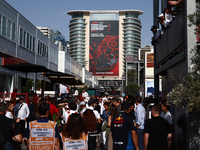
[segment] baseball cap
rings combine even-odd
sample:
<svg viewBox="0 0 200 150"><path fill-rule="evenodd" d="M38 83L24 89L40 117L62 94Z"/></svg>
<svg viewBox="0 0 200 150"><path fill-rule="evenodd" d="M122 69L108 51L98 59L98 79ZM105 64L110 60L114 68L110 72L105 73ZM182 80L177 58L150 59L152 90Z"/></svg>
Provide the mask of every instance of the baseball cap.
<svg viewBox="0 0 200 150"><path fill-rule="evenodd" d="M165 15L162 13L157 17L159 18Z"/></svg>
<svg viewBox="0 0 200 150"><path fill-rule="evenodd" d="M81 101L80 103L80 107L82 105L86 105L86 102L85 101Z"/></svg>
<svg viewBox="0 0 200 150"><path fill-rule="evenodd" d="M19 100L24 100L24 97L22 96L20 96Z"/></svg>
<svg viewBox="0 0 200 150"><path fill-rule="evenodd" d="M88 102L90 99L90 97L87 97L83 100L86 102Z"/></svg>
<svg viewBox="0 0 200 150"><path fill-rule="evenodd" d="M96 101L93 99L92 99L88 101L88 104L89 106L95 103Z"/></svg>

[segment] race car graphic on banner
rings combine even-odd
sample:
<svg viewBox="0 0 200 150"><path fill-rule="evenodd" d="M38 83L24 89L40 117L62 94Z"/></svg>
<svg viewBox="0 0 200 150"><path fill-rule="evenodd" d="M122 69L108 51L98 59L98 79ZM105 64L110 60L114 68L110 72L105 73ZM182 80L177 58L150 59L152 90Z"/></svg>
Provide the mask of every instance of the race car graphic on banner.
<svg viewBox="0 0 200 150"><path fill-rule="evenodd" d="M118 76L119 74L119 22L117 21L91 21L90 24L90 44L89 63L89 71L93 73L93 75L100 76Z"/></svg>

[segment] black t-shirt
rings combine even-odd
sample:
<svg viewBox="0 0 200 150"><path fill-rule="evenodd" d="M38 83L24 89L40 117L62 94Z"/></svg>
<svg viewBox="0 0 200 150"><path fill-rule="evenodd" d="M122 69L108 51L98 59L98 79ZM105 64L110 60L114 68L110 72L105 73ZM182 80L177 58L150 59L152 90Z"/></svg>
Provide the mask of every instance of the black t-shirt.
<svg viewBox="0 0 200 150"><path fill-rule="evenodd" d="M171 129L169 123L164 118L160 117L154 117L151 119L147 120L144 129L144 133L149 133L149 139L147 149L150 150L167 150L168 148L167 137L170 132L171 134Z"/></svg>
<svg viewBox="0 0 200 150"><path fill-rule="evenodd" d="M12 137L15 135L21 134L20 133L20 131L17 125L18 124L15 124L14 133L13 132L13 127L12 122L13 124L12 119L10 119L6 117L5 116L5 115L0 114L0 121L1 121L0 125L0 129L5 137L6 137L7 141L7 142L14 143L14 141L12 141Z"/></svg>
<svg viewBox="0 0 200 150"><path fill-rule="evenodd" d="M129 136L129 131L133 130L137 130L136 129L134 125L134 121L133 117L132 117L125 112L121 111L120 113L113 118L111 125L111 130L113 133L113 149L116 150L126 150Z"/></svg>

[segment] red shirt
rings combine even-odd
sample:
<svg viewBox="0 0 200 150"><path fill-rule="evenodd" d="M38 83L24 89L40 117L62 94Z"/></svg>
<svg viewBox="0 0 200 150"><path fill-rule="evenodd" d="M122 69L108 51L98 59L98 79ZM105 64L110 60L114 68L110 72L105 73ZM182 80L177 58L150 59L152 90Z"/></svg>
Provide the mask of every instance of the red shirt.
<svg viewBox="0 0 200 150"><path fill-rule="evenodd" d="M50 112L53 120L53 115L55 112L55 114L59 112L59 111L56 106L50 103L49 102L50 106Z"/></svg>

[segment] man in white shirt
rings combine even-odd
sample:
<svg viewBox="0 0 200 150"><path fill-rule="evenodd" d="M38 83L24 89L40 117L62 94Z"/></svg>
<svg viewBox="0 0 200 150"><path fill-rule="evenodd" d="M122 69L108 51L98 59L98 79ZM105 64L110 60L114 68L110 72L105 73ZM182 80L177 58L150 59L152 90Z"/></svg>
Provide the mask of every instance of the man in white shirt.
<svg viewBox="0 0 200 150"><path fill-rule="evenodd" d="M89 96L87 92L86 93L85 89L83 89L82 96L83 97L85 98Z"/></svg>
<svg viewBox="0 0 200 150"><path fill-rule="evenodd" d="M21 129L20 130L23 135L25 128L25 121L27 121L27 117L28 118L30 113L28 105L25 103L24 104L24 100L23 97L20 97L19 102L19 106L17 110L17 111L16 115L17 113L17 118L20 118L20 122L19 122L21 126Z"/></svg>
<svg viewBox="0 0 200 150"><path fill-rule="evenodd" d="M62 99L66 98L66 97L68 93L67 87L66 86L63 82L62 85L60 89L60 95Z"/></svg>
<svg viewBox="0 0 200 150"><path fill-rule="evenodd" d="M74 93L73 96L78 96L78 91L75 87L74 89Z"/></svg>
<svg viewBox="0 0 200 150"><path fill-rule="evenodd" d="M162 110L164 113L164 114L163 118L167 120L170 125L171 129L172 132L173 130L173 116L170 112L169 109L170 111L170 106L168 105L167 104L166 100L163 100L161 106L162 106Z"/></svg>
<svg viewBox="0 0 200 150"><path fill-rule="evenodd" d="M92 99L91 98L88 102L88 106L89 106L87 109L93 110L93 111L98 122L99 123L101 123L101 118L99 113L96 109L95 111L94 109L94 105L96 101Z"/></svg>
<svg viewBox="0 0 200 150"><path fill-rule="evenodd" d="M141 150L145 149L143 147L143 134L145 119L145 109L142 104L141 105L142 100L140 96L137 96L136 101L136 103L137 107L135 112L136 122L137 133L138 137L138 141L139 149L143 149Z"/></svg>
<svg viewBox="0 0 200 150"><path fill-rule="evenodd" d="M78 113L77 112L76 110L77 106L75 102L71 102L70 104L69 102L69 110L65 112L63 116L63 120L65 121L65 125L66 124L68 120L70 115L74 113Z"/></svg>

